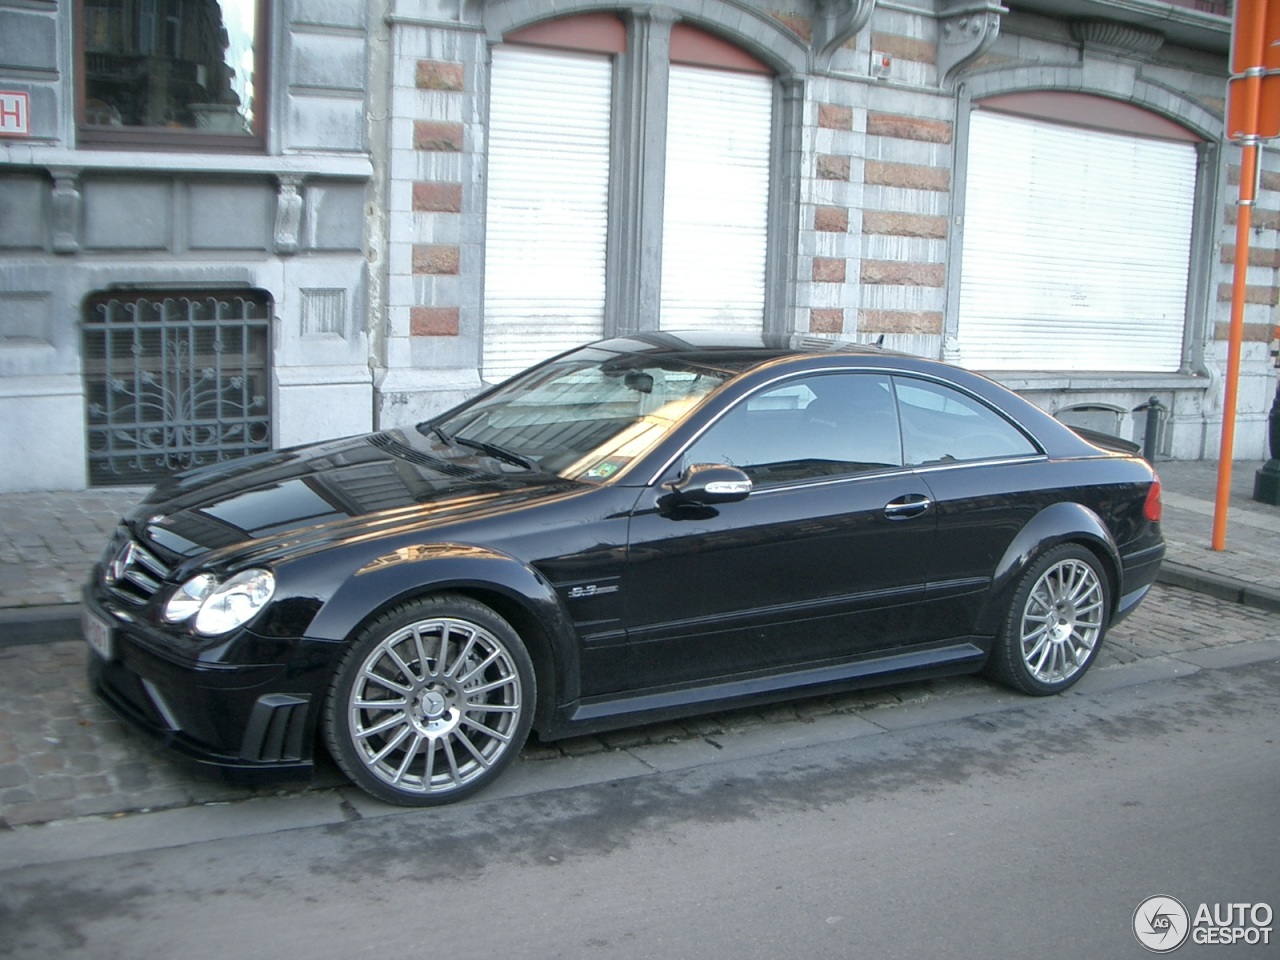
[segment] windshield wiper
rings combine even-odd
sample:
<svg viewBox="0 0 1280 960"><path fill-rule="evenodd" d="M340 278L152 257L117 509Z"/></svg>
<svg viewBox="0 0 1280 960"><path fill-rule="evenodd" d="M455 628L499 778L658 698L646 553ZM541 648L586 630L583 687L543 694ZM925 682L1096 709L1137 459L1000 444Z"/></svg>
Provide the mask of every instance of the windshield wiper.
<svg viewBox="0 0 1280 960"><path fill-rule="evenodd" d="M452 437L452 442L476 449L496 458L531 471L540 472L540 468L529 458L489 442L458 436Z"/></svg>
<svg viewBox="0 0 1280 960"><path fill-rule="evenodd" d="M454 441L438 424L431 424L430 428L436 435L439 439L447 445L452 446Z"/></svg>

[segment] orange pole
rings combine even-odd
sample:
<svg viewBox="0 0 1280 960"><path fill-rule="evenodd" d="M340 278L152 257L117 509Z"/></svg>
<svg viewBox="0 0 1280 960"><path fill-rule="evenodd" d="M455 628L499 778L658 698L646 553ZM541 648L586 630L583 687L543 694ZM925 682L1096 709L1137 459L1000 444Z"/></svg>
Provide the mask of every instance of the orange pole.
<svg viewBox="0 0 1280 960"><path fill-rule="evenodd" d="M1243 326L1250 236L1258 157L1257 141L1248 141L1243 145L1242 152L1235 254L1223 418L1214 519L1211 546L1214 551L1224 551L1229 506L1240 361L1243 339Z"/></svg>
<svg viewBox="0 0 1280 960"><path fill-rule="evenodd" d="M1242 148L1233 283L1228 344L1228 353L1217 486L1211 546L1214 551L1224 551L1229 506L1240 361L1242 350L1250 235L1258 176L1259 110L1264 69L1268 7L1278 0L1237 0L1232 42L1232 84L1239 84L1239 122L1243 130L1227 129L1227 137L1241 136Z"/></svg>

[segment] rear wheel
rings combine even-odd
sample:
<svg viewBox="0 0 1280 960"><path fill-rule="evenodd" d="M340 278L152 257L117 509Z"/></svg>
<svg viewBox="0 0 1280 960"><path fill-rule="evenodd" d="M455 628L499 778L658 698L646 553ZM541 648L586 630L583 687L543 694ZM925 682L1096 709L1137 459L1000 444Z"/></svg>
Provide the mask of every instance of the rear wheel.
<svg viewBox="0 0 1280 960"><path fill-rule="evenodd" d="M390 610L358 635L336 672L325 706L325 734L331 753L349 778L372 796L400 805L435 805L459 799L489 783L516 757L529 732L535 698L534 674L529 656L517 633L493 610L467 598L443 596L415 600Z"/></svg>
<svg viewBox="0 0 1280 960"><path fill-rule="evenodd" d="M1064 544L1045 553L1033 563L1020 580L989 661L989 671L999 680L1030 695L1050 695L1067 689L1082 677L1098 654L1108 624L1109 592L1107 579L1095 554L1076 544Z"/></svg>

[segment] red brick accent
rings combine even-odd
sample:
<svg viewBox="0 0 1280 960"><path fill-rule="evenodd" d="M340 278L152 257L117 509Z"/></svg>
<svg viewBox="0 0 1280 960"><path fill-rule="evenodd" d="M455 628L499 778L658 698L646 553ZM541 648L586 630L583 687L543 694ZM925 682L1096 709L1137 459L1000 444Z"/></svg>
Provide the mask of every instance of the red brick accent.
<svg viewBox="0 0 1280 960"><path fill-rule="evenodd" d="M829 334L834 333L842 333L844 329L844 311L840 308L826 308L820 309L816 308L810 310L809 332Z"/></svg>
<svg viewBox="0 0 1280 960"><path fill-rule="evenodd" d="M865 182L870 185L875 185L945 192L950 190L950 172L947 168L920 165L868 160L865 165Z"/></svg>
<svg viewBox="0 0 1280 960"><path fill-rule="evenodd" d="M1275 286L1246 285L1244 302L1248 304L1256 304L1274 306L1280 301L1280 289ZM1229 283L1219 284L1217 298L1219 302L1228 302L1232 300L1233 285Z"/></svg>
<svg viewBox="0 0 1280 960"><path fill-rule="evenodd" d="M413 184L413 202L412 209L416 211L459 213L462 207L462 184L456 183L418 181Z"/></svg>
<svg viewBox="0 0 1280 960"><path fill-rule="evenodd" d="M457 275L460 270L460 251L457 245L414 245L412 253L412 273L417 274L442 275Z"/></svg>
<svg viewBox="0 0 1280 960"><path fill-rule="evenodd" d="M1261 188L1270 191L1280 191L1280 173L1268 171L1263 171L1261 175ZM1237 165L1228 165L1228 184L1238 186L1240 182L1241 167Z"/></svg>
<svg viewBox="0 0 1280 960"><path fill-rule="evenodd" d="M867 134L872 135L943 144L952 143L953 126L950 122L920 118L887 114L869 113L867 120Z"/></svg>
<svg viewBox="0 0 1280 960"><path fill-rule="evenodd" d="M1275 338L1276 327L1270 324L1254 324L1243 324L1243 340L1247 342L1269 342ZM1215 323L1215 330L1214 334L1215 340L1222 341L1230 340L1230 324L1225 322Z"/></svg>
<svg viewBox="0 0 1280 960"><path fill-rule="evenodd" d="M459 332L459 307L412 307L410 313L410 336L457 336Z"/></svg>
<svg viewBox="0 0 1280 960"><path fill-rule="evenodd" d="M837 258L815 257L813 262L812 279L816 282L844 283L846 279L846 260Z"/></svg>
<svg viewBox="0 0 1280 960"><path fill-rule="evenodd" d="M818 206L815 211L814 230L821 232L831 232L842 233L848 231L848 210L844 208L828 206Z"/></svg>
<svg viewBox="0 0 1280 960"><path fill-rule="evenodd" d="M863 260L861 266L861 282L869 284L876 284L931 287L942 287L945 283L945 265L938 263Z"/></svg>
<svg viewBox="0 0 1280 960"><path fill-rule="evenodd" d="M943 316L942 312L885 310L860 310L858 316L858 330L865 332L925 335L942 333L943 327Z"/></svg>
<svg viewBox="0 0 1280 960"><path fill-rule="evenodd" d="M1249 247L1249 265L1254 266L1268 267L1272 269L1280 269L1280 250L1268 248ZM1221 262L1225 264L1235 264L1236 247L1234 244L1224 244L1221 250Z"/></svg>
<svg viewBox="0 0 1280 960"><path fill-rule="evenodd" d="M862 230L864 234L898 236L933 239L943 239L947 237L948 219L943 216L912 214L883 211L863 211Z"/></svg>
<svg viewBox="0 0 1280 960"><path fill-rule="evenodd" d="M462 91L464 87L464 69L462 63L422 60L418 60L416 72L416 86L421 89L452 91Z"/></svg>
<svg viewBox="0 0 1280 960"><path fill-rule="evenodd" d="M819 104L818 111L818 126L823 128L843 130L853 130L853 111L851 107L833 104Z"/></svg>
<svg viewBox="0 0 1280 960"><path fill-rule="evenodd" d="M900 59L931 64L936 63L937 55L937 48L935 44L907 36L878 32L873 32L871 38L872 49L889 54Z"/></svg>
<svg viewBox="0 0 1280 960"><path fill-rule="evenodd" d="M817 177L821 179L846 181L850 179L851 162L849 157L820 154L817 157Z"/></svg>
<svg viewBox="0 0 1280 960"><path fill-rule="evenodd" d="M444 152L461 152L463 148L463 127L462 123L427 121L414 121L414 149Z"/></svg>
<svg viewBox="0 0 1280 960"><path fill-rule="evenodd" d="M768 15L790 29L807 43L812 40L812 22L809 18L796 14L770 10Z"/></svg>
<svg viewBox="0 0 1280 960"><path fill-rule="evenodd" d="M1251 222L1254 229L1263 230L1263 229L1276 230L1280 229L1280 210L1260 208L1255 206L1252 215ZM1238 206L1230 205L1225 208L1224 221L1230 225L1236 224L1238 219Z"/></svg>

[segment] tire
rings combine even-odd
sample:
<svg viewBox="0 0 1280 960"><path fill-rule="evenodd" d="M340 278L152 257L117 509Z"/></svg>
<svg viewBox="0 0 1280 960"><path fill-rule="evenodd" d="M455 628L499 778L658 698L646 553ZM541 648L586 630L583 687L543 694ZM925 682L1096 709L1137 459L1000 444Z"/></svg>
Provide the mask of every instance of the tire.
<svg viewBox="0 0 1280 960"><path fill-rule="evenodd" d="M1108 625L1110 602L1108 579L1095 554L1078 544L1063 544L1048 551L1031 564L1019 582L989 659L988 672L996 679L1024 693L1043 696L1059 693L1071 687L1085 674L1099 652Z"/></svg>
<svg viewBox="0 0 1280 960"><path fill-rule="evenodd" d="M377 799L405 806L437 805L461 799L493 781L518 754L530 730L536 697L533 665L519 636L504 619L488 607L464 597L445 595L410 601L388 611L357 635L334 675L325 704L324 733L332 756L351 781Z"/></svg>

